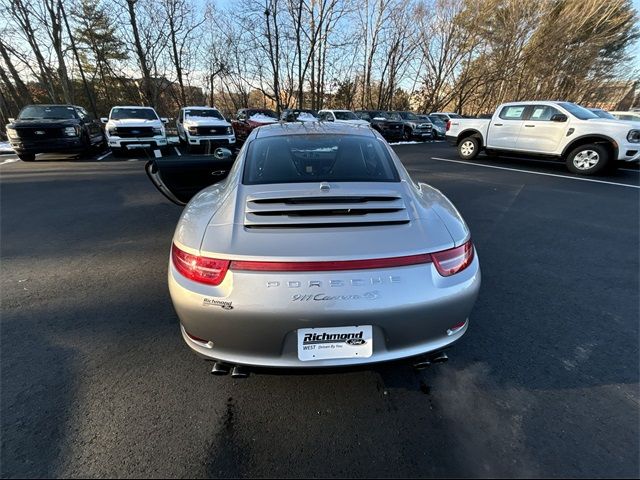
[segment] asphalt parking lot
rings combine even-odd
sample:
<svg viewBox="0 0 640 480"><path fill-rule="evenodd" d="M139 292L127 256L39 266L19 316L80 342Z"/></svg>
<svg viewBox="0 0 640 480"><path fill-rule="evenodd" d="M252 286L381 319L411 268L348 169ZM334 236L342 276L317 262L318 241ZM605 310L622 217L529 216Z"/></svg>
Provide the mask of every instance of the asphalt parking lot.
<svg viewBox="0 0 640 480"><path fill-rule="evenodd" d="M199 359L184 345L167 291L166 272L170 241L181 210L164 199L145 177L143 158L115 158L102 154L81 161L48 154L35 163L23 163L11 155L0 156L1 244L0 397L1 477L101 476L134 477L484 477L639 477L639 339L640 171L629 166L611 175L586 179L568 174L562 164L513 159L459 161L454 149L443 143L394 146L413 178L441 189L455 204L469 224L482 265L483 283L467 335L451 350L449 363L418 372L403 364L378 365L364 370L278 375L263 372L242 380L209 375L210 364Z"/></svg>

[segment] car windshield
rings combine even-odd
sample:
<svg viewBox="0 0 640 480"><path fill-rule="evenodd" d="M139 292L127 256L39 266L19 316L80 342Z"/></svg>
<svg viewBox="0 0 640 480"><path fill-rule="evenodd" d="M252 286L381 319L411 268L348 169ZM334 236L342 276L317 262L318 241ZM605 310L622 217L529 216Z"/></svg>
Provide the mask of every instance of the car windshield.
<svg viewBox="0 0 640 480"><path fill-rule="evenodd" d="M110 119L114 120L131 119L158 120L157 114L153 109L149 108L114 108L111 112Z"/></svg>
<svg viewBox="0 0 640 480"><path fill-rule="evenodd" d="M335 111L333 112L337 120L357 120L358 118L353 112L349 111Z"/></svg>
<svg viewBox="0 0 640 480"><path fill-rule="evenodd" d="M247 110L246 113L247 117L251 117L259 115L269 117L278 120L278 116L277 116L276 112L273 111L268 109L253 109L251 110Z"/></svg>
<svg viewBox="0 0 640 480"><path fill-rule="evenodd" d="M585 120L597 118L599 117L596 114L580 106L573 103L567 102L559 102L558 105L565 109L572 115L581 120Z"/></svg>
<svg viewBox="0 0 640 480"><path fill-rule="evenodd" d="M335 182L399 182L399 177L389 153L382 142L373 137L342 135L317 135L306 135L277 136L257 139L250 144L246 156L243 183L248 185L263 184L320 182L324 181Z"/></svg>
<svg viewBox="0 0 640 480"><path fill-rule="evenodd" d="M20 120L39 119L74 119L78 118L74 108L69 106L26 106L20 113L19 118Z"/></svg>
<svg viewBox="0 0 640 480"><path fill-rule="evenodd" d="M214 118L223 120L224 119L221 114L217 110L213 109L196 109L190 110L185 110L185 117L195 117Z"/></svg>
<svg viewBox="0 0 640 480"><path fill-rule="evenodd" d="M604 110L600 109L589 109L590 111L600 118L617 120L617 118L608 112Z"/></svg>
<svg viewBox="0 0 640 480"><path fill-rule="evenodd" d="M414 114L410 112L399 112L399 116L400 115L402 119L409 120L419 120L419 118Z"/></svg>

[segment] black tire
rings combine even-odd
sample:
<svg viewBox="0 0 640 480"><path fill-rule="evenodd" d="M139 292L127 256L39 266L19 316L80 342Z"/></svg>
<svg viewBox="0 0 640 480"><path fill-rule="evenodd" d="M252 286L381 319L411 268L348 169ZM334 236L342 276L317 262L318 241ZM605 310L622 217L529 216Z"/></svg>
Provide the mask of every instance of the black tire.
<svg viewBox="0 0 640 480"><path fill-rule="evenodd" d="M585 144L576 148L569 153L566 159L566 166L570 172L582 175L593 175L598 173L607 168L610 159L608 150L604 146L597 144Z"/></svg>
<svg viewBox="0 0 640 480"><path fill-rule="evenodd" d="M480 150L480 143L477 137L471 136L462 139L458 145L458 153L461 158L465 160L470 160L475 158L479 154Z"/></svg>
<svg viewBox="0 0 640 480"><path fill-rule="evenodd" d="M179 134L178 136L179 140L179 144L182 146L183 146L188 143L187 142L185 139L183 139Z"/></svg>
<svg viewBox="0 0 640 480"><path fill-rule="evenodd" d="M405 128L404 131L403 136L403 140L406 141L410 141L412 137L412 130L409 128Z"/></svg>
<svg viewBox="0 0 640 480"><path fill-rule="evenodd" d="M35 154L17 154L18 158L23 161L26 162L31 162L35 161Z"/></svg>

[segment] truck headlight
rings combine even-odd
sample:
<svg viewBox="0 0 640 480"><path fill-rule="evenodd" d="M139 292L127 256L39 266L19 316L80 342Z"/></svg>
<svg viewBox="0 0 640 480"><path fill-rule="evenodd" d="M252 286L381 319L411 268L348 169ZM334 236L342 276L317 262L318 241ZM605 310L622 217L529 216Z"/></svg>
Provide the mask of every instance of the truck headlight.
<svg viewBox="0 0 640 480"><path fill-rule="evenodd" d="M70 127L66 127L64 130L64 135L67 136L73 137L74 136L78 136L78 130L76 129L77 128L72 126Z"/></svg>
<svg viewBox="0 0 640 480"><path fill-rule="evenodd" d="M640 130L636 129L628 132L627 139L630 143L640 143Z"/></svg>
<svg viewBox="0 0 640 480"><path fill-rule="evenodd" d="M107 131L110 136L113 136L117 134L117 130L116 127L111 127L107 128Z"/></svg>
<svg viewBox="0 0 640 480"><path fill-rule="evenodd" d="M7 127L6 131L8 139L12 140L16 140L19 138L15 129L11 127Z"/></svg>
<svg viewBox="0 0 640 480"><path fill-rule="evenodd" d="M163 133L163 128L161 127L154 127L153 130L153 134L156 135L162 135Z"/></svg>
<svg viewBox="0 0 640 480"><path fill-rule="evenodd" d="M198 134L197 133L197 127L193 126L189 126L188 129L189 134L194 135Z"/></svg>
<svg viewBox="0 0 640 480"><path fill-rule="evenodd" d="M231 127L227 127L227 134L229 135L233 135L234 131L233 133L233 128Z"/></svg>

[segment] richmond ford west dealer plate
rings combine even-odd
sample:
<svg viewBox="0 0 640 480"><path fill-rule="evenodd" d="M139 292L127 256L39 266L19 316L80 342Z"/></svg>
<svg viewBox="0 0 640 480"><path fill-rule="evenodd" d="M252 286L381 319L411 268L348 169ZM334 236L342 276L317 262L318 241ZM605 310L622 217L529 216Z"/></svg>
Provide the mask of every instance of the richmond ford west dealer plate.
<svg viewBox="0 0 640 480"><path fill-rule="evenodd" d="M367 358L372 355L372 328L369 324L364 326L359 326L298 329L298 358L302 361L306 361L341 358L351 358L362 357Z"/></svg>

